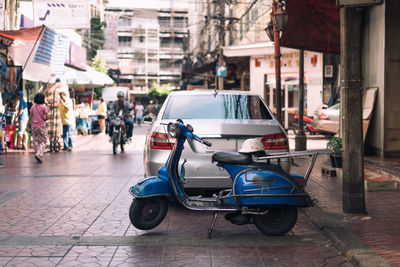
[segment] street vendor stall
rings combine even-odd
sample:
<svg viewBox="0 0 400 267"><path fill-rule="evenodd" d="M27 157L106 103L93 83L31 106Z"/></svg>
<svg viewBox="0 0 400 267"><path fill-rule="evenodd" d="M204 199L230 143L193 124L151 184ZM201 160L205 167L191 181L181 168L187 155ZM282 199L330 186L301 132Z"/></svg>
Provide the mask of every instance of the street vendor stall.
<svg viewBox="0 0 400 267"><path fill-rule="evenodd" d="M6 49L5 58L10 60L16 65L21 67L11 69L8 80L1 86L7 88L7 94L4 88L1 90L5 97L9 97L11 91L15 91L14 87L21 91L23 90L22 85L22 78L32 81L41 81L47 83L45 95L50 103L50 107L53 112L47 123L49 128L50 140L57 142L62 132L53 125L60 125L58 121L58 111L56 108L57 96L55 88L50 82L54 83L56 79L61 77L64 71L64 65L70 44L69 39L49 28L44 26L38 27L30 28L13 31L0 31L0 40L10 40ZM12 102L12 98L6 103L9 107ZM13 126L5 125L9 128ZM52 93L51 88L54 89Z"/></svg>

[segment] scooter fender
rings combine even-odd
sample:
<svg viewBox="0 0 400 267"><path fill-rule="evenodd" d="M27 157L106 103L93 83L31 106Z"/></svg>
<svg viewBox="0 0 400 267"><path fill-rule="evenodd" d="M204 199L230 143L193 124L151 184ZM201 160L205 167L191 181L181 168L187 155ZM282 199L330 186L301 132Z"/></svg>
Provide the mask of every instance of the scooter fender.
<svg viewBox="0 0 400 267"><path fill-rule="evenodd" d="M310 206L311 202L308 195L298 182L305 179L300 175L295 174L293 175L288 174L282 170L280 166L267 165L265 166L249 166L236 174L234 181L234 188L224 199L224 204L236 204L248 206L269 206L282 205L304 207ZM234 169L235 166L230 166L225 165L230 170Z"/></svg>
<svg viewBox="0 0 400 267"><path fill-rule="evenodd" d="M138 183L130 188L129 191L132 196L136 198L145 198L159 196L164 196L173 201L175 200L175 197L168 182L168 181L165 180L157 176L153 176L151 177L147 177L138 182Z"/></svg>

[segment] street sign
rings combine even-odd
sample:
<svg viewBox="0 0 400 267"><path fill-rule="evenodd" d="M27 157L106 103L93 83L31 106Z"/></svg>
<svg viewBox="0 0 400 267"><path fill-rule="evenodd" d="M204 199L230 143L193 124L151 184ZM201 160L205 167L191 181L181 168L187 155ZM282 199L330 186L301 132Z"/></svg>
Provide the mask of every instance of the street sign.
<svg viewBox="0 0 400 267"><path fill-rule="evenodd" d="M77 29L90 27L89 13L90 13L89 5L89 1L75 0L33 0L34 18L35 26L45 25L51 28L59 29L62 28Z"/></svg>
<svg viewBox="0 0 400 267"><path fill-rule="evenodd" d="M223 66L216 66L216 76L219 77L227 77L227 67L222 65Z"/></svg>

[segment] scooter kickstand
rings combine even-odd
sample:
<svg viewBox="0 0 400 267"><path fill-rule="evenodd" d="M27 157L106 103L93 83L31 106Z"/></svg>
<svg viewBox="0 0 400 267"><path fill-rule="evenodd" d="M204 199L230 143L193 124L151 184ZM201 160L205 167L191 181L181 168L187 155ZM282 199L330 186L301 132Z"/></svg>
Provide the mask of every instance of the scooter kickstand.
<svg viewBox="0 0 400 267"><path fill-rule="evenodd" d="M216 220L217 220L218 212L214 212L213 220L212 221L211 225L208 230L208 238L211 239L214 226L215 226Z"/></svg>

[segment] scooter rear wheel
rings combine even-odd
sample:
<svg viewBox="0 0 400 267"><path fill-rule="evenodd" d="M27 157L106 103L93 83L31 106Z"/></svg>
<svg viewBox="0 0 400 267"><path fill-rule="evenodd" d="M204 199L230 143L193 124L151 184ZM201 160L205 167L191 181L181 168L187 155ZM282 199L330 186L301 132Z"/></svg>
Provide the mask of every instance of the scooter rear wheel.
<svg viewBox="0 0 400 267"><path fill-rule="evenodd" d="M294 226L297 220L297 207L280 207L278 208L273 208L269 209L267 214L261 215L254 215L253 218L254 223L258 230L260 230L264 235L278 236L283 235L290 231Z"/></svg>
<svg viewBox="0 0 400 267"><path fill-rule="evenodd" d="M129 215L132 225L141 230L148 230L154 228L160 224L166 216L168 208L168 202L166 198L162 197L149 197L151 198L134 199L130 207Z"/></svg>

